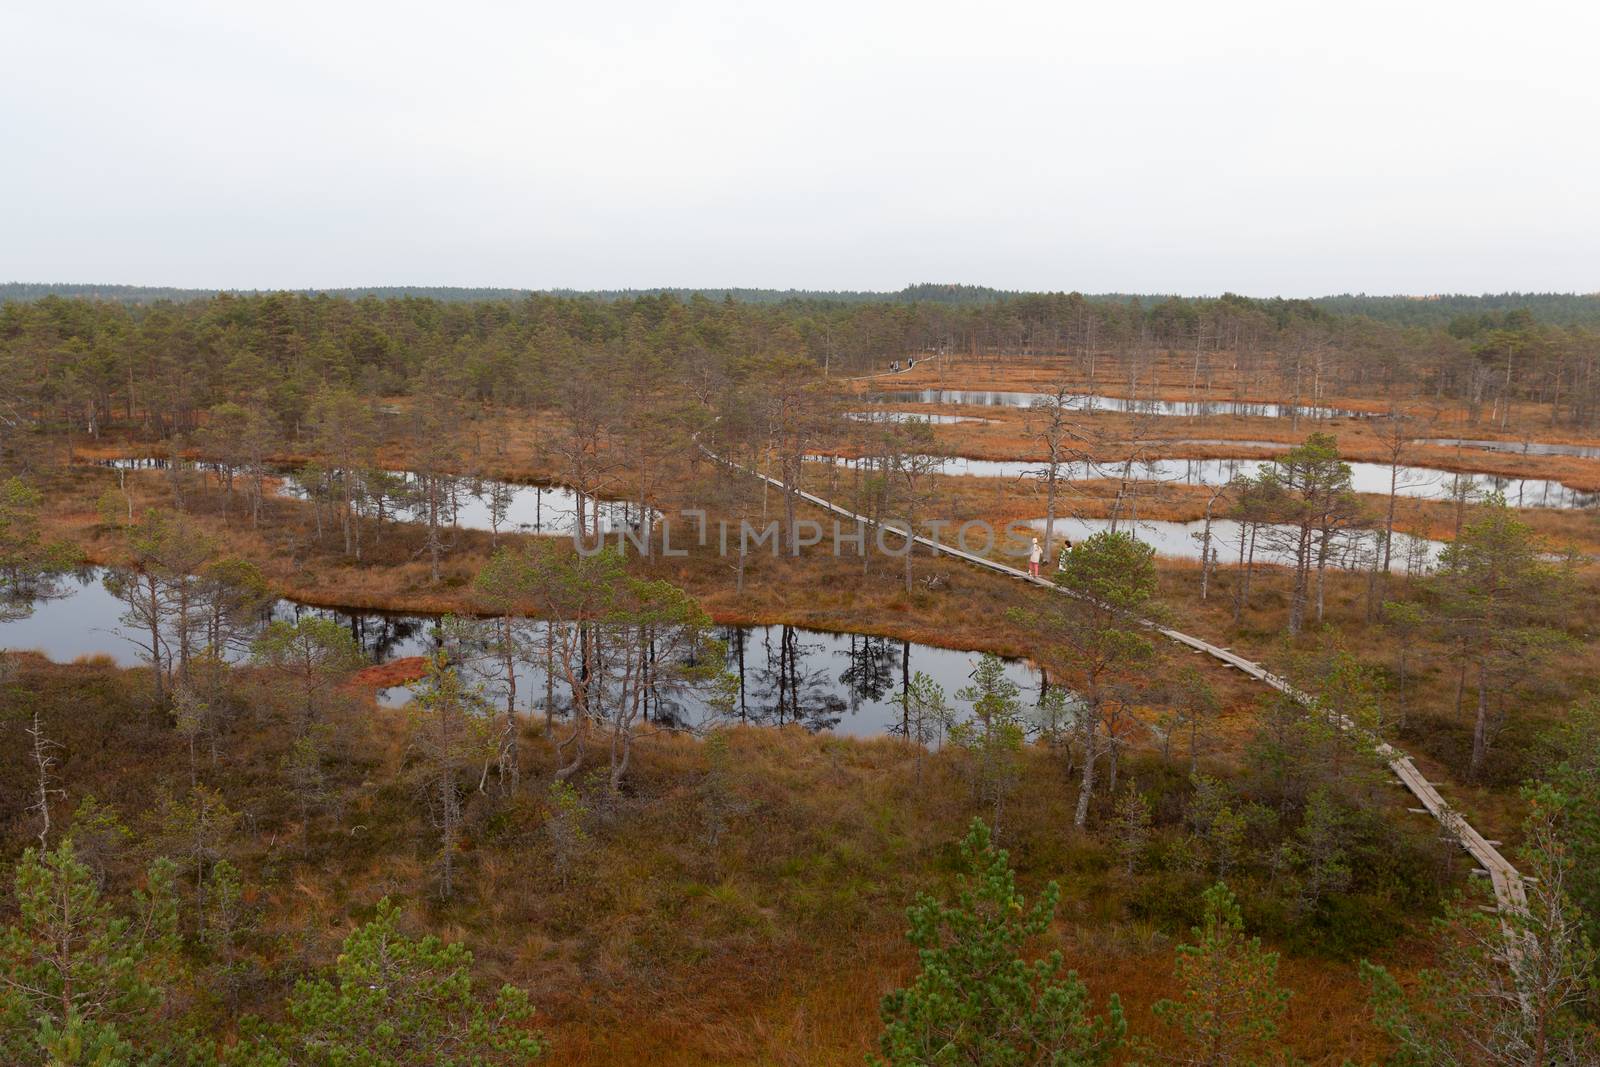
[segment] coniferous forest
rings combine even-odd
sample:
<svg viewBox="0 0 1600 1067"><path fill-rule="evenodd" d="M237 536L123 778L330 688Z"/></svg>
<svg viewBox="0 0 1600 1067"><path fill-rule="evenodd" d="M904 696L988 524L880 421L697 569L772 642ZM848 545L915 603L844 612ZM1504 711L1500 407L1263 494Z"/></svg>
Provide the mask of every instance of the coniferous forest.
<svg viewBox="0 0 1600 1067"><path fill-rule="evenodd" d="M1582 298L1440 299L1426 316L1378 299L1112 298L914 288L893 297L525 294L51 293L18 286L0 310L0 845L8 888L0 915L0 1050L14 1064L1031 1063L1598 1063L1595 944L1600 943L1600 653L1586 622L1597 590L1600 348Z"/></svg>
<svg viewBox="0 0 1600 1067"><path fill-rule="evenodd" d="M0 996L0 1067L1600 1067L1600 217L1593 2L1389 4L735 3L84 2L9 6L0 86Z"/></svg>

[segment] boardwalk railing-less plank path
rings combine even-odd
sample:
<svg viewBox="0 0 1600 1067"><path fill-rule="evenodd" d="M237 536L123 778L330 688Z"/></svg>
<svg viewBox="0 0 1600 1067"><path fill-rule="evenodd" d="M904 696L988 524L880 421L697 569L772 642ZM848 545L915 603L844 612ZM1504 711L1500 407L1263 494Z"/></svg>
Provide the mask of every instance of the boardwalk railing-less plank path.
<svg viewBox="0 0 1600 1067"><path fill-rule="evenodd" d="M902 366L897 369L892 369L859 376L837 379L842 382L854 382L871 380L877 378L903 374L915 368L910 366ZM931 356L921 357L911 357L917 360L918 365L934 362L940 358L943 353L937 353Z"/></svg>
<svg viewBox="0 0 1600 1067"><path fill-rule="evenodd" d="M1525 914L1527 905L1524 883L1520 873L1491 843L1446 802L1434 784L1428 782L1407 754L1380 740L1374 748L1402 784L1488 874L1502 919ZM1160 635L1235 668L1303 704L1312 704L1314 699L1256 663L1233 652L1177 630L1150 624ZM890 525L883 528L941 555L948 556L1061 594L1066 592L1047 579L1031 577L1026 571ZM797 490L797 496L815 506L865 527L879 524L813 493ZM715 462L760 479L781 491L789 488L780 480L724 459L700 444L701 451ZM1341 723L1347 731L1360 728L1347 718ZM1517 954L1516 938L1511 937L1513 955ZM1509 938L1512 925L1503 923Z"/></svg>

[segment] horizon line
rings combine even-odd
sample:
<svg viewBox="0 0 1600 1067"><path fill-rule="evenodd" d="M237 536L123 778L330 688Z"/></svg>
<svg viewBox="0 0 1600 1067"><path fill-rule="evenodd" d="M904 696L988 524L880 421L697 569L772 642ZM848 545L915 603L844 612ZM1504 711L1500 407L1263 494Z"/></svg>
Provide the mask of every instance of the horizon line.
<svg viewBox="0 0 1600 1067"><path fill-rule="evenodd" d="M0 287L71 288L93 290L162 290L215 295L324 294L386 290L484 291L535 295L578 296L602 294L753 293L836 296L894 297L922 288L963 289L1005 296L1080 295L1087 298L1152 297L1200 300L1237 296L1254 300L1316 301L1342 297L1427 301L1463 297L1474 298L1520 296L1598 297L1600 290L1512 289L1474 292L1462 290L1419 293L1348 290L1296 297L1279 293L1263 296L1229 290L1190 293L1164 290L1090 290L1057 288L1007 289L971 282L912 282L897 289L785 287L752 285L662 285L640 286L531 286L488 284L441 284L411 283L279 286L219 286L113 282L29 281L14 279L0 283Z"/></svg>

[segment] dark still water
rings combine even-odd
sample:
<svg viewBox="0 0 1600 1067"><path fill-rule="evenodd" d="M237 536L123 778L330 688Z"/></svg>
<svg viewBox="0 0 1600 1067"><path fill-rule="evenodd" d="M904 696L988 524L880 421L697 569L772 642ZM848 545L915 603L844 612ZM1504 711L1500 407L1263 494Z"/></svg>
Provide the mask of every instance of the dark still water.
<svg viewBox="0 0 1600 1067"><path fill-rule="evenodd" d="M1081 412L1101 411L1179 417L1199 417L1217 415L1276 418L1285 418L1297 414L1303 418L1321 419L1370 417L1369 413L1323 406L1299 405L1269 402L1220 400L1176 401L1084 394L1073 398L1072 407ZM869 399L882 403L911 403L1014 407L1025 408L1048 399L1051 394L1013 391L941 389L928 388L874 393Z"/></svg>
<svg viewBox="0 0 1600 1067"><path fill-rule="evenodd" d="M564 486L527 482L510 482L485 478L458 477L452 480L444 507L445 524L462 529L515 533L569 536L575 532L579 496ZM405 469L360 473L368 493L379 487L368 483L376 473L385 476L389 518L402 522L421 523L426 521L414 491L417 475ZM587 499L583 504L605 532L634 528L639 520L640 510L631 502ZM138 470L166 470L171 461L157 457L96 460L96 465L117 469ZM305 500L311 495L295 471L281 467L274 470L282 495ZM193 469L211 471L215 465L196 463ZM370 513L370 502L362 507Z"/></svg>
<svg viewBox="0 0 1600 1067"><path fill-rule="evenodd" d="M878 736L892 731L901 721L899 698L908 680L920 671L934 678L963 716L967 710L955 701L955 691L968 684L981 655L874 636L773 626L719 627L717 636L726 642L728 669L740 680L731 721L762 725L790 725L857 736ZM0 615L0 649L37 651L58 662L101 654L128 668L143 662L132 629L121 621L127 607L106 589L103 570L92 569L57 580L52 594ZM293 620L308 614L335 619L348 628L367 657L377 663L426 654L439 647L438 617L320 608L280 599L258 622L257 631L271 619ZM545 623L526 619L519 628L528 653L516 670L517 706L527 714L544 715L547 688L543 657ZM713 725L712 709L693 695L659 693L649 705L650 718L664 726L694 728ZM468 637L464 646L466 672L496 707L504 706L506 688L497 663ZM1007 676L1022 690L1024 705L1034 705L1042 695L1042 674L1022 661L1007 661ZM399 686L379 694L384 703L397 707L411 700L411 690ZM558 714L570 704L564 681L553 686ZM237 662L249 656L244 642L226 652Z"/></svg>

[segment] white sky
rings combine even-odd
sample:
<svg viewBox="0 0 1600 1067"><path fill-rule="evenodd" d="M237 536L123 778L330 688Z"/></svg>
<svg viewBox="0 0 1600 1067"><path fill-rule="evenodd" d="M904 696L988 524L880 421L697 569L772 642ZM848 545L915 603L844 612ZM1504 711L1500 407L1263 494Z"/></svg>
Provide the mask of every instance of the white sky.
<svg viewBox="0 0 1600 1067"><path fill-rule="evenodd" d="M1587 0L1482 3L1474 0L957 3L563 2L63 2L6 4L0 80L0 280L108 282L214 287L321 287L392 284L605 288L667 285L893 289L917 281L958 281L1009 288L1310 295L1342 291L1600 290L1600 4Z"/></svg>

